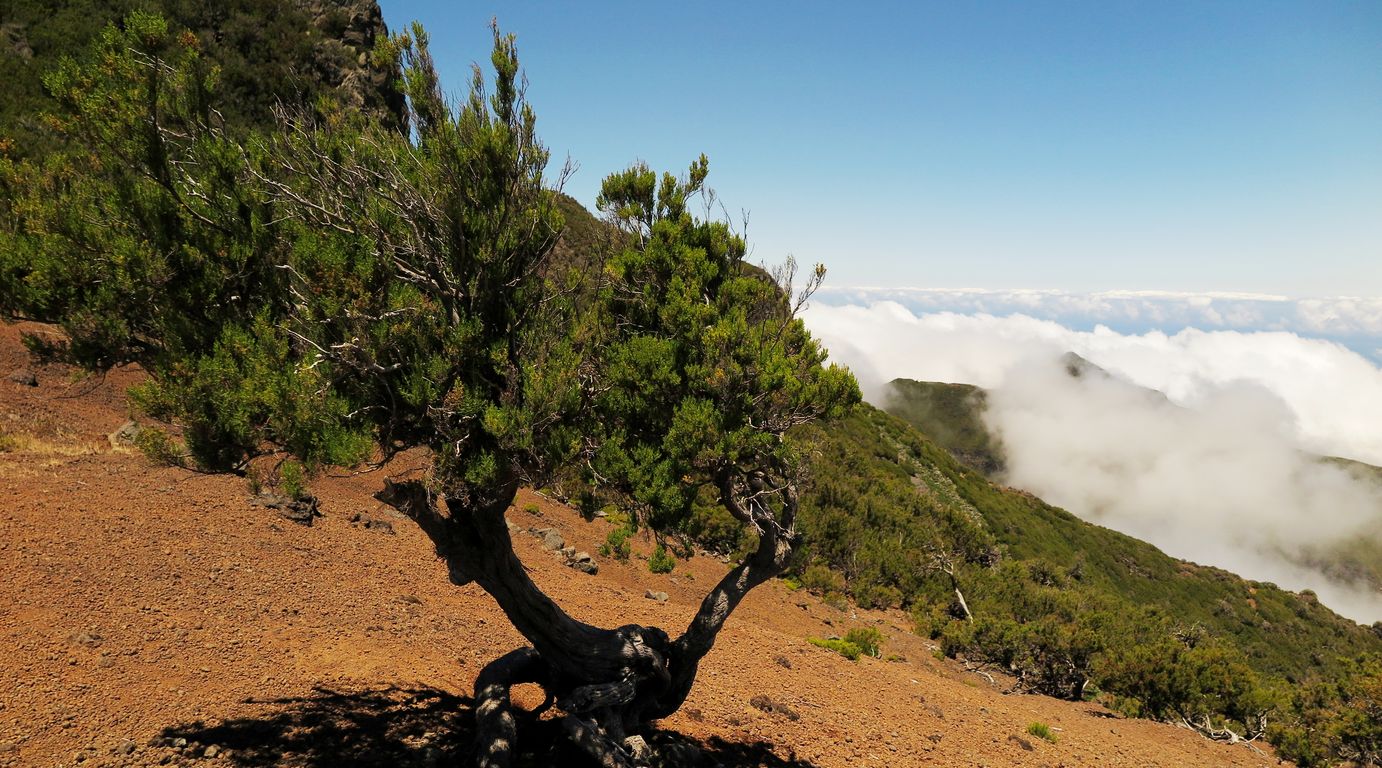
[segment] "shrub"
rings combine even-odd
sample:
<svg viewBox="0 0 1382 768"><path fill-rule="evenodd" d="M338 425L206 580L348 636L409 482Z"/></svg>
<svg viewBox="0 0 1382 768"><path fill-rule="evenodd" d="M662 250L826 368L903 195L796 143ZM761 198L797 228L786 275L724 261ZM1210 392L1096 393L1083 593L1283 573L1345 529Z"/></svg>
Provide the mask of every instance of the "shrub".
<svg viewBox="0 0 1382 768"><path fill-rule="evenodd" d="M653 573L658 574L664 574L669 573L675 568L676 560L666 549L663 545L659 544L655 549L649 558L648 563L649 570Z"/></svg>
<svg viewBox="0 0 1382 768"><path fill-rule="evenodd" d="M829 568L823 565L812 565L805 569L801 577L801 585L813 593L825 595L834 592L842 592L845 586L843 578Z"/></svg>
<svg viewBox="0 0 1382 768"><path fill-rule="evenodd" d="M881 609L885 610L899 606L902 602L902 592L894 587L882 585L870 584L855 590L854 595L856 601L860 607L871 609Z"/></svg>
<svg viewBox="0 0 1382 768"><path fill-rule="evenodd" d="M839 611L844 611L848 609L848 601L843 593L836 591L831 591L826 593L822 599L826 605Z"/></svg>
<svg viewBox="0 0 1382 768"><path fill-rule="evenodd" d="M531 515L540 515L540 507L535 503L528 503L523 506L523 511Z"/></svg>
<svg viewBox="0 0 1382 768"><path fill-rule="evenodd" d="M1027 733L1038 738L1045 740L1053 744L1057 742L1057 738L1048 725L1041 722L1032 722L1027 728Z"/></svg>
<svg viewBox="0 0 1382 768"><path fill-rule="evenodd" d="M857 661L863 652L859 646L851 642L837 638L824 639L812 637L807 639L811 644L837 653L852 661Z"/></svg>
<svg viewBox="0 0 1382 768"><path fill-rule="evenodd" d="M880 649L884 638L882 634L878 629L871 627L854 628L845 634L844 641L858 647L862 654L876 658L881 655Z"/></svg>
<svg viewBox="0 0 1382 768"><path fill-rule="evenodd" d="M166 432L160 429L151 427L144 427L137 432L134 438L134 444L149 460L157 464L167 466L185 466L185 456L181 449Z"/></svg>
<svg viewBox="0 0 1382 768"><path fill-rule="evenodd" d="M633 533L632 529L626 526L620 526L610 531L605 542L601 544L598 551L600 555L626 561L630 557L631 546L629 540Z"/></svg>
<svg viewBox="0 0 1382 768"><path fill-rule="evenodd" d="M302 464L295 460L290 459L283 462L279 469L279 486L281 491L285 496L297 500L304 500L310 497L305 480L305 472Z"/></svg>
<svg viewBox="0 0 1382 768"><path fill-rule="evenodd" d="M9 452L15 450L18 446L18 442L13 435L12 435L0 427L0 453Z"/></svg>

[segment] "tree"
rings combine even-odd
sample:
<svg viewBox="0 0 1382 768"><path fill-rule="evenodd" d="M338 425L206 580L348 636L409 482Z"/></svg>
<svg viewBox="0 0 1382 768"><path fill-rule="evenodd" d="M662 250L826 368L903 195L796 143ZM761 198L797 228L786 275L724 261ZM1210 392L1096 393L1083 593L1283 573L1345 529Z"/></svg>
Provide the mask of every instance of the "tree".
<svg viewBox="0 0 1382 768"><path fill-rule="evenodd" d="M744 262L746 243L725 224L689 210L696 200L708 203L704 156L681 179L639 165L605 180L598 204L621 234L620 247L589 269L551 258L563 225L519 69L514 39L494 31L492 87L476 67L467 99L455 106L443 97L423 29L395 38L384 52L401 60L411 138L355 115L285 115L281 131L242 145L226 137L208 108L165 120L176 100L179 66L157 55L168 42L167 28L148 18L109 34L104 56L120 66L67 64L78 76L134 83L113 90L115 108L78 103L80 120L119 139L142 137L127 161L75 172L95 190L77 202L107 212L90 230L54 229L66 191L21 205L10 220L17 237L46 257L4 265L3 309L63 323L70 333L64 354L93 368L138 360L152 375L137 399L150 415L180 425L190 461L207 470L245 471L258 456L294 457L308 466L369 460L381 466L398 451L424 446L433 458L427 478L389 484L384 495L420 524L456 584L479 583L530 643L487 665L476 680L478 762L486 767L508 765L516 736L508 689L520 681L540 683L554 700L569 738L605 766L637 764L624 739L680 707L726 619L750 589L780 572L795 546L800 462L783 435L795 427L839 412L860 398L849 372L824 364L826 354L794 315L825 275L819 266L796 297ZM620 494L655 530L675 529L707 491L758 540L749 555L709 592L689 626L676 637L656 626L595 627L573 619L532 583L513 551L504 516L518 489L574 467L603 492ZM142 301L113 333L82 335L91 295L69 287L62 248L81 242L80 266L127 279ZM158 270L133 271L100 237L117 231ZM147 193L164 216L131 215L117 192L130 185ZM223 240L192 248L179 222Z"/></svg>

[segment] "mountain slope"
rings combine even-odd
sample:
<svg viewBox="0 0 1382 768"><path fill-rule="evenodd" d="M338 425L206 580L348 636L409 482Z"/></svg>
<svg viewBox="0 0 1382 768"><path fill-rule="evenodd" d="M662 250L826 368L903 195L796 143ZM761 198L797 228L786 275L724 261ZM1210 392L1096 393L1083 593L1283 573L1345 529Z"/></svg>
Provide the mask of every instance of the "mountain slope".
<svg viewBox="0 0 1382 768"><path fill-rule="evenodd" d="M378 38L388 34L378 4L372 0L230 0L214 3L196 0L7 0L0 12L0 80L7 85L0 93L0 136L13 140L17 154L39 154L53 148L41 115L53 107L40 78L64 56L79 56L108 23L118 23L133 10L162 13L175 27L187 28L197 35L202 52L221 67L218 88L224 116L233 128L260 126L272 122L275 105L312 108L320 97L332 97L348 108L370 111L396 123L401 116L402 96L395 88L396 71L375 66L368 56Z"/></svg>
<svg viewBox="0 0 1382 768"><path fill-rule="evenodd" d="M411 768L461 764L469 758L473 681L482 664L523 642L488 596L474 586L454 588L421 531L371 498L385 474L404 472L408 456L382 473L334 474L315 482L324 515L307 528L252 504L244 479L159 467L110 437L128 417L123 393L140 375L130 369L75 383L68 368L34 368L37 387L0 379L0 508L0 679L6 680L0 729L0 766L388 766ZM1094 704L1012 694L937 658L902 613L834 608L774 581L752 592L730 620L682 711L662 722L654 738L698 745L706 765L812 768L947 766L1266 766L1275 761L1242 747L1212 743L1179 727L1119 717ZM608 626L637 622L682 627L726 565L708 556L679 561L671 575L653 575L644 561L652 542L638 538L628 562L600 557L595 577L565 567L535 536L519 533L514 543L533 579L578 618ZM571 545L593 552L613 526L526 491L508 516L519 528L556 526ZM881 629L888 658L848 660L807 642L861 625ZM518 765L584 768L548 725L524 715L519 727L544 734ZM29 366L15 326L0 326L0 374ZM541 694L519 685L514 700L527 711L541 704ZM1026 733L1034 721L1049 725L1059 740L1050 744ZM667 592L665 603L643 597L648 590Z"/></svg>
<svg viewBox="0 0 1382 768"><path fill-rule="evenodd" d="M994 545L1005 559L1041 561L1064 572L1077 568L1079 584L1127 607L1158 607L1187 625L1199 623L1238 646L1254 670L1294 681L1334 673L1337 658L1382 651L1382 636L1328 610L1308 593L1296 594L1217 569L1176 560L1147 543L1082 520L1031 495L995 485L976 470L966 466L901 419L865 405L846 420L814 430L808 438L818 460L803 522L811 554L846 572L852 592L866 595L891 586L903 596L935 600L946 592L948 579L921 575L926 569L926 547L937 539L969 558L971 574L984 571L985 547Z"/></svg>

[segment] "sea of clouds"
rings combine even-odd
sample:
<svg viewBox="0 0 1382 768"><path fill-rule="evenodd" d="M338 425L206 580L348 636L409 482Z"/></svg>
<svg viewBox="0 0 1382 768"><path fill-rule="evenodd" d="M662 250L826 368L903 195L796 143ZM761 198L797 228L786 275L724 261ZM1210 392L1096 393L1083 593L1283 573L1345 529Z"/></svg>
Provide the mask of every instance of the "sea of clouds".
<svg viewBox="0 0 1382 768"><path fill-rule="evenodd" d="M920 291L900 289L848 289L819 293L803 317L837 362L851 366L870 400L880 405L886 382L898 377L975 384L991 391L985 421L1003 442L1009 485L1024 488L1089 520L1149 541L1175 556L1222 567L1292 589L1313 589L1334 609L1364 623L1382 619L1382 593L1334 580L1308 565L1313 554L1359 538L1382 536L1382 486L1336 465L1318 462L1311 456L1337 456L1382 466L1382 300L1336 299L1307 301L1233 294L1102 293L1085 294L1033 291ZM1112 374L1070 377L1059 359L1072 351Z"/></svg>

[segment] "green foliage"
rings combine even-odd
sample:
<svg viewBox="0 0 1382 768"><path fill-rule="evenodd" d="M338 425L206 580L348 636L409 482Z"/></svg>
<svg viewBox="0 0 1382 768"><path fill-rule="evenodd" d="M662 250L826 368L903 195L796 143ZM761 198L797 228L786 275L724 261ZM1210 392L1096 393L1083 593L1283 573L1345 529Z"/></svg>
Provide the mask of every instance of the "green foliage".
<svg viewBox="0 0 1382 768"><path fill-rule="evenodd" d="M672 572L674 570L676 563L675 557L671 555L663 545L659 543L650 556L648 562L648 567L651 572L657 574L664 574Z"/></svg>
<svg viewBox="0 0 1382 768"><path fill-rule="evenodd" d="M1049 725L1039 721L1036 721L1029 724L1027 728L1027 734L1040 738L1053 744L1057 743L1057 737L1052 731Z"/></svg>
<svg viewBox="0 0 1382 768"><path fill-rule="evenodd" d="M854 643L837 638L825 639L813 637L807 639L811 644L837 653L852 661L857 661L863 653L863 649Z"/></svg>
<svg viewBox="0 0 1382 768"><path fill-rule="evenodd" d="M845 586L844 579L837 573L824 565L813 565L806 568L800 576L800 583L802 587L816 594L821 595L831 592L837 592L843 590Z"/></svg>
<svg viewBox="0 0 1382 768"><path fill-rule="evenodd" d="M0 136L12 138L16 155L36 158L61 148L65 142L42 118L57 106L44 87L41 77L66 57L77 57L111 24L122 25L133 11L158 13L175 29L189 29L188 38L215 67L221 94L218 112L237 135L274 125L273 108L313 109L323 102L347 102L344 86L350 81L369 78L382 84L363 89L364 107L397 124L401 108L399 96L389 85L396 77L376 63L356 64L357 50L337 42L343 29L324 16L317 24L301 4L287 0L123 0L8 0L0 20L0 80L7 85L0 93ZM347 77L358 71L361 78Z"/></svg>
<svg viewBox="0 0 1382 768"><path fill-rule="evenodd" d="M301 463L292 459L286 459L280 466L278 472L278 481L279 487L283 494L290 498L300 500L310 498L306 483L305 471Z"/></svg>
<svg viewBox="0 0 1382 768"><path fill-rule="evenodd" d="M1031 496L995 486L902 421L862 405L844 418L793 432L816 469L804 491L801 524L804 536L796 574L822 592L842 586L861 604L873 604L878 589L895 589L915 618L917 631L939 640L944 654L994 665L1017 677L1024 688L1072 700L1100 695L1105 702L1130 714L1178 721L1182 715L1247 734L1275 722L1274 741L1298 732L1285 727L1299 716L1280 692L1293 682L1313 678L1335 681L1355 674L1338 660L1382 648L1377 635L1325 610L1316 600L1168 557L1143 542L1086 523ZM961 589L975 617L966 621L954 595ZM1198 647L1186 648L1184 630L1199 625Z"/></svg>
<svg viewBox="0 0 1382 768"><path fill-rule="evenodd" d="M605 541L600 545L598 552L601 556L610 557L621 560L627 560L631 552L631 544L630 539L634 532L632 528L625 526L620 526L615 528L608 533Z"/></svg>
<svg viewBox="0 0 1382 768"><path fill-rule="evenodd" d="M844 637L844 641L857 647L861 654L876 658L881 656L881 647L884 637L878 629L871 627L861 627L849 630Z"/></svg>
<svg viewBox="0 0 1382 768"><path fill-rule="evenodd" d="M133 441L136 448L155 464L166 466L186 466L186 454L180 445L172 439L165 430L152 426L144 426L135 433Z"/></svg>
<svg viewBox="0 0 1382 768"><path fill-rule="evenodd" d="M1290 699L1289 717L1279 718L1269 731L1269 737L1281 757L1306 768L1330 765L1343 760L1362 766L1382 764L1382 657L1373 656L1349 661L1350 673L1334 681L1319 680L1293 689Z"/></svg>
<svg viewBox="0 0 1382 768"><path fill-rule="evenodd" d="M723 222L696 218L689 207L703 192L709 166L702 155L681 179L638 165L605 179L597 204L619 227L630 244L610 261L611 287L602 296L616 327L628 330L607 341L600 359L610 387L596 399L599 450L592 464L601 476L621 478L631 499L659 530L685 524L709 485L724 505L728 491L754 477L754 481L792 485L799 456L781 436L791 427L837 413L859 399L857 385L846 370L825 363L825 352L795 315L780 286L744 264L747 244ZM812 282L824 274L818 267Z"/></svg>
<svg viewBox="0 0 1382 768"><path fill-rule="evenodd" d="M534 503L528 503L523 506L523 511L531 515L536 515L540 514L540 509L538 505Z"/></svg>

